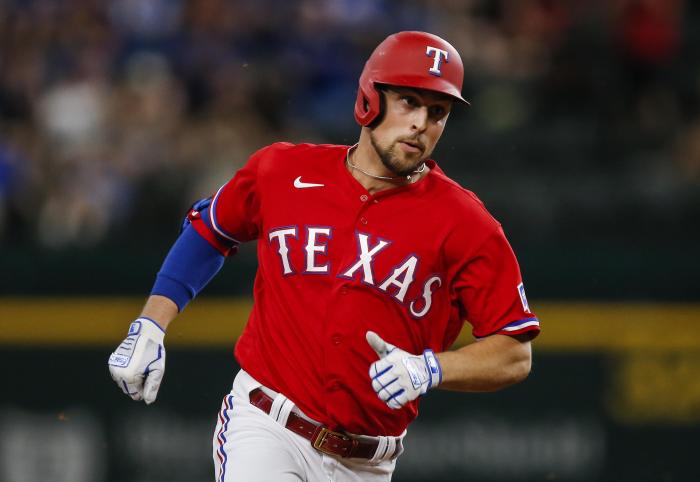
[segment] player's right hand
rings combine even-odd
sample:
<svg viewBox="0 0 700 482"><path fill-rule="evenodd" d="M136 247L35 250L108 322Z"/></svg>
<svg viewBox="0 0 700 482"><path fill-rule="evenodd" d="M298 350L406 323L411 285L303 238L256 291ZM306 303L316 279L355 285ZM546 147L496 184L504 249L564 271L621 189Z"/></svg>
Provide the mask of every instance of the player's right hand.
<svg viewBox="0 0 700 482"><path fill-rule="evenodd" d="M127 336L110 356L108 362L109 369L112 377L125 394L137 401L144 400L146 404L154 403L164 373L165 365L164 330L154 321L148 318L140 317L131 324Z"/></svg>

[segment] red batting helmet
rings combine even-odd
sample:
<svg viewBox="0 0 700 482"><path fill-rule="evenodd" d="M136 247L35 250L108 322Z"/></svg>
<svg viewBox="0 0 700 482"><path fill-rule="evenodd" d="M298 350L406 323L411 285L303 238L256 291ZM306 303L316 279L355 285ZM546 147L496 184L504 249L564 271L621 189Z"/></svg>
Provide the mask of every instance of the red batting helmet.
<svg viewBox="0 0 700 482"><path fill-rule="evenodd" d="M425 89L445 94L461 102L469 104L461 95L463 79L463 65L459 53L451 44L436 35L415 31L406 31L391 35L379 44L367 61L360 77L358 94L355 106L355 118L360 125L366 126L372 123L379 116L381 109L380 94L376 87L377 84L382 84Z"/></svg>

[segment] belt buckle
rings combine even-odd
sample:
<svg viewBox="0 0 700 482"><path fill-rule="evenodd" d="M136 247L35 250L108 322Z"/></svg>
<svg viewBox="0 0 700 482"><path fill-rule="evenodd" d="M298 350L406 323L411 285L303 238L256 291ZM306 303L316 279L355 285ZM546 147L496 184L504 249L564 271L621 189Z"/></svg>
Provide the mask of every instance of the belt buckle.
<svg viewBox="0 0 700 482"><path fill-rule="evenodd" d="M323 446L329 436L339 438L345 441L352 441L352 439L346 435L338 432L333 431L325 427L321 427L314 439L312 443L313 447L323 453L330 455L337 455L346 456L331 450Z"/></svg>

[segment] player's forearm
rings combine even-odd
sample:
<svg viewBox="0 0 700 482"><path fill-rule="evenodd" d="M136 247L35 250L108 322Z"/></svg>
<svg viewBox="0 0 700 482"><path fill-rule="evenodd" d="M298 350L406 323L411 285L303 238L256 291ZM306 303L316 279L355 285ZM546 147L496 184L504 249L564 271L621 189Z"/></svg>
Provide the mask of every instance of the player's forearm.
<svg viewBox="0 0 700 482"><path fill-rule="evenodd" d="M141 316L151 319L160 325L163 330L166 330L171 321L178 315L178 307L175 302L165 296L157 295L151 295L148 299L141 313Z"/></svg>
<svg viewBox="0 0 700 482"><path fill-rule="evenodd" d="M443 371L443 377L440 388L461 391L481 392L494 391L524 380L529 375L531 364L531 349L530 342L503 335L494 335L466 346L454 351L442 352L437 355Z"/></svg>
<svg viewBox="0 0 700 482"><path fill-rule="evenodd" d="M182 232L168 253L156 278L151 295L159 295L169 299L175 303L179 312L197 295L220 270L224 262L224 256L197 232L192 225L188 225Z"/></svg>

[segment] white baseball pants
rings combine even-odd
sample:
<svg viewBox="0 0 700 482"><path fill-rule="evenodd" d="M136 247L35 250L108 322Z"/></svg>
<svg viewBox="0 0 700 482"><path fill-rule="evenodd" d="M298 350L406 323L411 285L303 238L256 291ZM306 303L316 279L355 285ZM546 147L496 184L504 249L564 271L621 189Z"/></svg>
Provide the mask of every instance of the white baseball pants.
<svg viewBox="0 0 700 482"><path fill-rule="evenodd" d="M314 449L310 441L285 428L286 419L290 410L304 416L286 397L264 387L242 369L235 378L231 392L224 397L213 439L213 452L216 482L389 482L395 467L396 458L389 460L368 460L356 458L343 458L325 454ZM249 403L248 393L259 386L269 395L276 399L275 405L280 408L275 419ZM382 443L393 443L394 437L376 437ZM403 449L401 445L397 452L399 456Z"/></svg>

